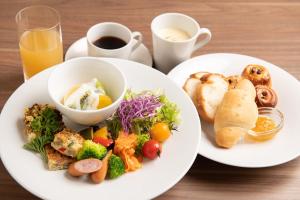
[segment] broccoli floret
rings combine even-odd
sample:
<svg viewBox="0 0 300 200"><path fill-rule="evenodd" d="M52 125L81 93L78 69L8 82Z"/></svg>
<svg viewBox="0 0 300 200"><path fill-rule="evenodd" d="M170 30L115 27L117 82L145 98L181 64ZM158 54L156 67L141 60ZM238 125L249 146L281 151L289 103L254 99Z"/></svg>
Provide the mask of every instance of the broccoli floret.
<svg viewBox="0 0 300 200"><path fill-rule="evenodd" d="M124 163L120 157L113 154L112 154L109 160L108 172L109 178L113 179L118 177L125 173L125 167Z"/></svg>
<svg viewBox="0 0 300 200"><path fill-rule="evenodd" d="M83 144L83 146L80 150L77 155L77 159L80 160L88 158L92 158L103 159L105 156L107 152L107 149L103 146L100 144L94 143L93 141L89 140L85 140Z"/></svg>
<svg viewBox="0 0 300 200"><path fill-rule="evenodd" d="M149 141L150 139L150 135L148 134L141 134L137 135L137 145L135 150L135 154L138 155L140 155L142 150L142 148L145 142Z"/></svg>

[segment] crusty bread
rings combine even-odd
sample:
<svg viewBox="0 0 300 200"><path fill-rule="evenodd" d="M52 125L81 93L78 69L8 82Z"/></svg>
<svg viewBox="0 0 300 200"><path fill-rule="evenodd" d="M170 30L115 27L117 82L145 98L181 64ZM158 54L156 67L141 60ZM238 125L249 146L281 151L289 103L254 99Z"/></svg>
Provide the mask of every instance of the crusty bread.
<svg viewBox="0 0 300 200"><path fill-rule="evenodd" d="M241 128L237 127L225 127L216 132L215 136L216 140L216 143L220 146L226 148L230 148L236 144L241 138L245 133L245 130Z"/></svg>
<svg viewBox="0 0 300 200"><path fill-rule="evenodd" d="M197 108L200 115L205 121L212 122L214 121L216 110L218 106L221 102L225 93L227 92L228 88L228 84L225 80L223 76L219 74L211 74L207 75L204 76L206 76L204 81L200 84L198 84L197 91Z"/></svg>
<svg viewBox="0 0 300 200"><path fill-rule="evenodd" d="M244 79L241 81L239 81L235 88L236 89L240 89L245 91L249 93L249 95L253 98L251 99L255 99L256 95L256 91L254 86L251 81L247 80L249 79Z"/></svg>
<svg viewBox="0 0 300 200"><path fill-rule="evenodd" d="M239 82L243 79L244 79L242 76L238 75L231 75L233 76L229 76L224 79L228 82L229 86L229 89L234 89L238 83Z"/></svg>
<svg viewBox="0 0 300 200"><path fill-rule="evenodd" d="M183 88L193 101L193 102L196 106L196 90L199 83L200 83L202 82L198 79L194 78L188 78L185 83L183 87Z"/></svg>
<svg viewBox="0 0 300 200"><path fill-rule="evenodd" d="M238 83L235 89L231 89L225 94L223 99L216 112L214 124L214 128L216 135L216 141L219 146L229 148L233 146L241 137L244 133L251 129L255 126L258 115L258 111L257 106L254 100L255 96L253 98L253 89L255 93L255 90L253 85L249 80L245 79Z"/></svg>
<svg viewBox="0 0 300 200"><path fill-rule="evenodd" d="M207 72L197 72L192 74L191 74L189 78L186 81L183 87L183 88L193 101L194 105L197 106L196 99L196 92L198 84L200 84L205 80L207 79L204 77L211 73Z"/></svg>
<svg viewBox="0 0 300 200"><path fill-rule="evenodd" d="M204 81L204 78L208 75L212 73L206 72L197 72L192 74L191 73L190 78L194 78L198 79L202 81Z"/></svg>

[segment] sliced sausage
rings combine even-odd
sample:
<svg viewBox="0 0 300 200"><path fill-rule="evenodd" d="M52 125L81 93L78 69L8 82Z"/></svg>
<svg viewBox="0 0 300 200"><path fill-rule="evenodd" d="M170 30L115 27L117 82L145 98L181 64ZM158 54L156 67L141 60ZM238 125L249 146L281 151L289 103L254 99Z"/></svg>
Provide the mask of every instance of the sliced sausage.
<svg viewBox="0 0 300 200"><path fill-rule="evenodd" d="M101 183L105 178L107 173L108 167L108 161L112 153L112 150L110 150L102 161L102 167L97 171L91 174L91 178L94 183Z"/></svg>
<svg viewBox="0 0 300 200"><path fill-rule="evenodd" d="M93 158L89 158L87 159L81 160L71 164L68 169L68 173L73 176L82 176L82 175L91 173L97 171L101 168L102 164L102 161L98 159Z"/></svg>

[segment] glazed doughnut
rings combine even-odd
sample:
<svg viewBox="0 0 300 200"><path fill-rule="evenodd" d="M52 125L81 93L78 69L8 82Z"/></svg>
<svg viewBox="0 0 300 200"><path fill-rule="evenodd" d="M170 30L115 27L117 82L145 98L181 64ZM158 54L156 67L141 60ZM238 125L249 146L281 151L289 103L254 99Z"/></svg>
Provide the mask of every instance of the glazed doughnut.
<svg viewBox="0 0 300 200"><path fill-rule="evenodd" d="M229 76L224 79L228 82L229 86L229 89L234 89L236 87L237 83L243 79L245 79L239 75L231 75L233 76Z"/></svg>
<svg viewBox="0 0 300 200"><path fill-rule="evenodd" d="M258 107L275 107L277 103L278 99L276 94L274 90L267 86L263 85L258 85L256 86L255 87L256 93L256 97L255 101Z"/></svg>
<svg viewBox="0 0 300 200"><path fill-rule="evenodd" d="M271 81L271 77L269 71L263 66L261 65L251 64L247 66L246 67L242 73L242 77L243 77L249 80L253 83L254 86L259 85L265 85L269 87L273 86L272 85Z"/></svg>

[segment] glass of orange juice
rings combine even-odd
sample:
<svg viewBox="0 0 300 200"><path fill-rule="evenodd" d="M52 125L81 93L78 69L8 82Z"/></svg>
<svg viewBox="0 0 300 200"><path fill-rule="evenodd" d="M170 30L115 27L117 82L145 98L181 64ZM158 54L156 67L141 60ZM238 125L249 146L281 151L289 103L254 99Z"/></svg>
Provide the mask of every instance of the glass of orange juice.
<svg viewBox="0 0 300 200"><path fill-rule="evenodd" d="M24 75L25 81L31 77L41 71L56 64L63 62L63 50L61 29L60 22L60 17L58 11L50 7L40 5L42 6L33 6L27 7L19 11L16 16L16 21L18 29L20 54L22 61Z"/></svg>

